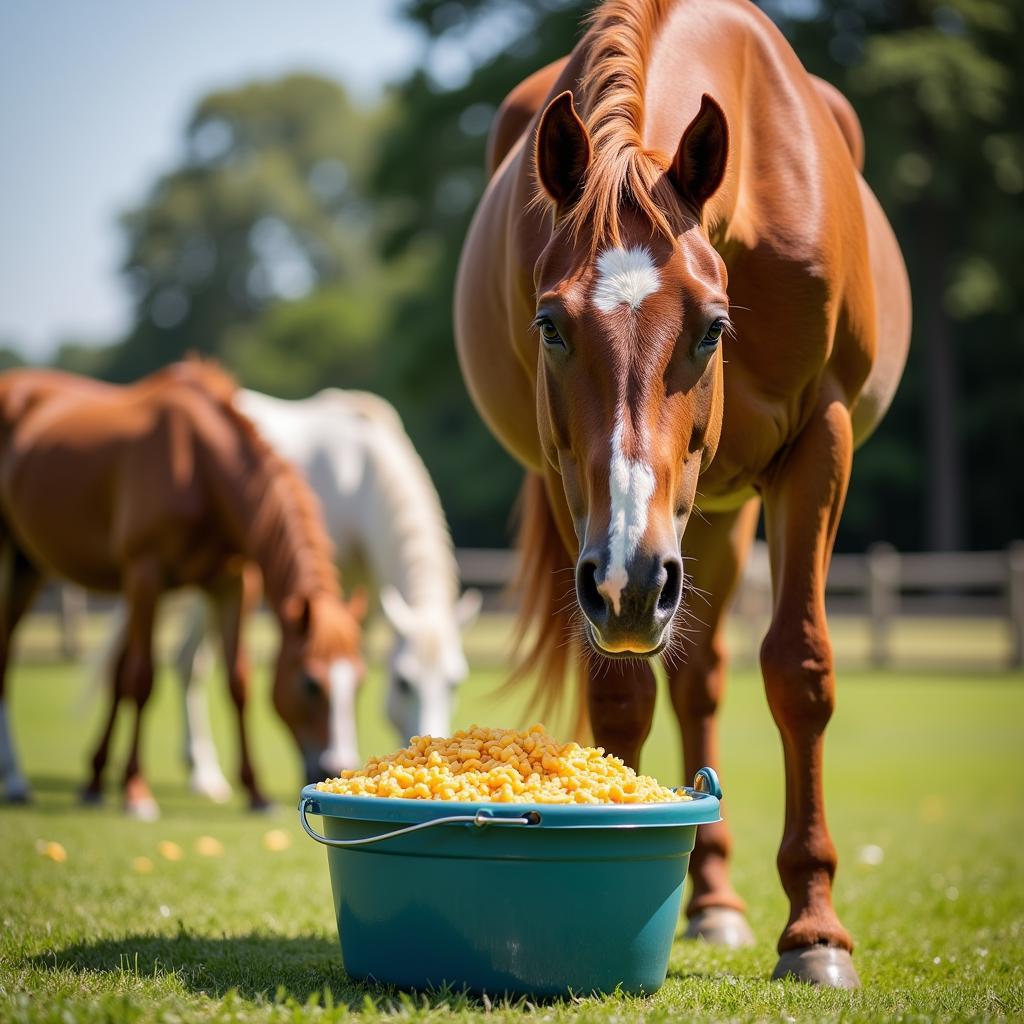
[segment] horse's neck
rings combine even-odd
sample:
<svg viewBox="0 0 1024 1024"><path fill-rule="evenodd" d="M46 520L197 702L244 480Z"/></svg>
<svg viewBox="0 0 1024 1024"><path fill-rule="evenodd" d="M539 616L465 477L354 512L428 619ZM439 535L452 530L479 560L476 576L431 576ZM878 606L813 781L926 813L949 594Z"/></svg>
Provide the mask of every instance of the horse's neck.
<svg viewBox="0 0 1024 1024"><path fill-rule="evenodd" d="M449 608L457 597L458 575L450 538L439 501L425 469L408 440L387 431L384 426L363 424L355 431L363 460L360 486L342 498L355 514L346 516L350 530L357 535L354 539L370 563L370 568L378 585L395 587L411 607Z"/></svg>

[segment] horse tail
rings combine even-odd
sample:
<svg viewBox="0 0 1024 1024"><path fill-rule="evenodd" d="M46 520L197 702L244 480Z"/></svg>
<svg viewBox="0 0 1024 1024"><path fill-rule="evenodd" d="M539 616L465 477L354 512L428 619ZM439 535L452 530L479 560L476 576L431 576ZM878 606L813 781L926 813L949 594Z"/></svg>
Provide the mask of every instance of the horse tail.
<svg viewBox="0 0 1024 1024"><path fill-rule="evenodd" d="M546 717L557 711L563 702L573 660L580 643L574 631L573 564L559 533L543 478L537 473L526 473L517 504L519 564L514 586L519 595L520 611L514 635L514 648L519 654L511 676L503 689L517 686L531 676L535 678L531 706ZM574 710L576 736L586 725L583 695L577 692Z"/></svg>
<svg viewBox="0 0 1024 1024"><path fill-rule="evenodd" d="M843 136L858 171L863 171L865 159L865 144L863 132L859 119L851 104L841 91L830 83L811 74L812 83L828 107Z"/></svg>

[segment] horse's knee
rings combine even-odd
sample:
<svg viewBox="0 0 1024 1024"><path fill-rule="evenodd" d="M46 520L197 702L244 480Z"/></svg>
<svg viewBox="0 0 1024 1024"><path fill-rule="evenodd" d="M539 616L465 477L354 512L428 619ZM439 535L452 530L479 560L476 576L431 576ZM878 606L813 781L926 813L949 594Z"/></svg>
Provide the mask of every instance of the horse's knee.
<svg viewBox="0 0 1024 1024"><path fill-rule="evenodd" d="M760 659L769 707L778 726L785 732L801 728L821 729L829 722L835 706L834 673L832 647L826 632L806 625L800 632L772 626L761 647Z"/></svg>
<svg viewBox="0 0 1024 1024"><path fill-rule="evenodd" d="M139 705L146 703L152 693L154 678L153 662L149 652L127 650L119 667L119 677L115 685L116 698L127 697Z"/></svg>
<svg viewBox="0 0 1024 1024"><path fill-rule="evenodd" d="M725 650L720 644L714 643L691 652L686 663L678 668L670 681L670 693L675 712L681 720L693 720L715 716L722 700L726 658Z"/></svg>

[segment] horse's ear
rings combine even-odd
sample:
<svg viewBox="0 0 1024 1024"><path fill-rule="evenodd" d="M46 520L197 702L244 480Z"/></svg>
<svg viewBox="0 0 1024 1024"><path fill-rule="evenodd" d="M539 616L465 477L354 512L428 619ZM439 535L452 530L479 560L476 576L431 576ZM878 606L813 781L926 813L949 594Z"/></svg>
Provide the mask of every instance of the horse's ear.
<svg viewBox="0 0 1024 1024"><path fill-rule="evenodd" d="M394 628L399 634L404 635L411 631L415 621L415 615L399 591L394 586L388 585L381 589L379 596L382 608L386 617Z"/></svg>
<svg viewBox="0 0 1024 1024"><path fill-rule="evenodd" d="M725 173L728 153L728 127L722 108L708 94L704 94L697 114L684 133L668 173L676 188L683 197L689 200L700 210L721 184Z"/></svg>
<svg viewBox="0 0 1024 1024"><path fill-rule="evenodd" d="M543 112L537 131L535 156L538 179L545 192L559 206L569 205L579 193L591 159L591 147L586 128L576 112L571 91L567 90L555 97Z"/></svg>

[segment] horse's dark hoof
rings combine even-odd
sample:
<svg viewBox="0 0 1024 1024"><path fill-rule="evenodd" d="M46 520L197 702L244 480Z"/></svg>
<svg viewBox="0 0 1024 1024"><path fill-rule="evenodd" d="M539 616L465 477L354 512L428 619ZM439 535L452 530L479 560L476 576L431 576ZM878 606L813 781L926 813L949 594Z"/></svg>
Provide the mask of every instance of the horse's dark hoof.
<svg viewBox="0 0 1024 1024"><path fill-rule="evenodd" d="M264 797L250 797L249 808L250 812L258 814L267 814L272 813L276 810L276 806L275 802Z"/></svg>
<svg viewBox="0 0 1024 1024"><path fill-rule="evenodd" d="M104 801L104 797L102 789L96 789L91 787L87 787L80 790L78 798L80 804L87 807L98 807L102 805Z"/></svg>
<svg viewBox="0 0 1024 1024"><path fill-rule="evenodd" d="M811 984L840 989L854 989L860 987L860 981L849 951L838 947L822 945L813 945L787 950L781 954L772 976L772 980L791 978Z"/></svg>
<svg viewBox="0 0 1024 1024"><path fill-rule="evenodd" d="M685 937L691 939L699 939L715 945L731 948L745 948L753 945L755 940L749 925L743 913L735 909L726 907L708 907L696 913L689 919Z"/></svg>
<svg viewBox="0 0 1024 1024"><path fill-rule="evenodd" d="M32 803L32 795L30 790L26 788L19 788L6 792L6 802L12 805L26 805Z"/></svg>

